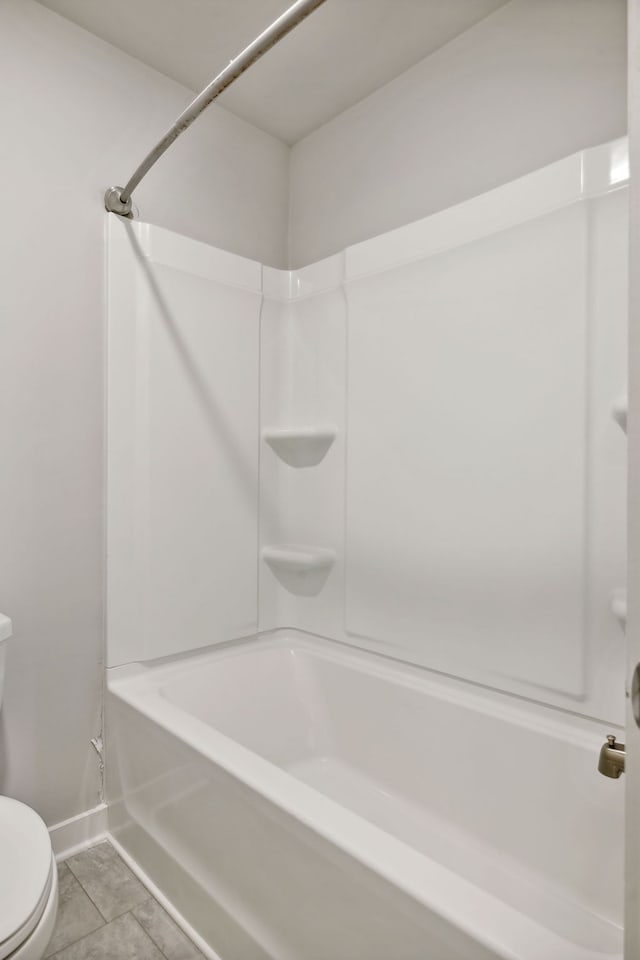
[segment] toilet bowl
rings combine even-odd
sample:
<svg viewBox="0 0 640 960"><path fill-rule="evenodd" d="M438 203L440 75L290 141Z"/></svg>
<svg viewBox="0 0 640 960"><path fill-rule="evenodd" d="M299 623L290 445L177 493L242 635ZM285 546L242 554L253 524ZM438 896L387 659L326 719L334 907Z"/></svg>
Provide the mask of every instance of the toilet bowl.
<svg viewBox="0 0 640 960"><path fill-rule="evenodd" d="M0 960L41 960L45 953L53 932L56 918L58 899L57 871L48 831L40 817L28 806L10 798L0 796Z"/></svg>
<svg viewBox="0 0 640 960"><path fill-rule="evenodd" d="M0 796L0 960L41 960L46 951L54 929L58 903L58 884L57 871L47 827L37 813L25 804L10 798ZM11 622L0 613L0 702L3 676L4 642L11 634Z"/></svg>

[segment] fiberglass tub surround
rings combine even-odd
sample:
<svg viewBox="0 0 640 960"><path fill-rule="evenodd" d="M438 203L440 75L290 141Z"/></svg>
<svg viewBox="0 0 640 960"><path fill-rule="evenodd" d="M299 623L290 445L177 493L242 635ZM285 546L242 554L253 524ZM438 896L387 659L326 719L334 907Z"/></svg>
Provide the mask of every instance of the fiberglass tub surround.
<svg viewBox="0 0 640 960"><path fill-rule="evenodd" d="M301 271L276 271L148 225L111 220L109 268L109 688L111 829L116 839L222 960L424 956L426 943L440 960L487 957L574 960L621 955L623 792L596 772L602 736L622 724L623 636L610 604L624 584L625 439L616 413L625 385L626 142L617 142L576 155L473 200L355 247ZM189 651L224 643L203 655Z"/></svg>

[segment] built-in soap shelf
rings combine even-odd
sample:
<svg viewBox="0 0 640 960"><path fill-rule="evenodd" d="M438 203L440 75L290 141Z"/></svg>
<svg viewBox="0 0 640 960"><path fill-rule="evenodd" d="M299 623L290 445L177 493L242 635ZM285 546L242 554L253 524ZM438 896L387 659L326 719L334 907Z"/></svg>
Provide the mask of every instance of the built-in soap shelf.
<svg viewBox="0 0 640 960"><path fill-rule="evenodd" d="M335 560L335 555L333 551L325 548L318 548L294 545L283 545L281 546L268 546L263 548L262 554L263 558L270 566L277 567L293 572L304 573L326 568L332 566Z"/></svg>
<svg viewBox="0 0 640 960"><path fill-rule="evenodd" d="M627 619L627 592L625 588L621 588L616 590L612 593L610 605L612 612L623 629L626 627Z"/></svg>
<svg viewBox="0 0 640 960"><path fill-rule="evenodd" d="M622 430L626 433L627 429L628 403L628 397L626 394L618 397L613 403L611 413L614 420L618 423Z"/></svg>
<svg viewBox="0 0 640 960"><path fill-rule="evenodd" d="M263 437L265 441L284 462L294 467L311 467L320 463L329 449L337 435L337 428L331 425L323 426L305 426L294 428L266 428L263 432Z"/></svg>
<svg viewBox="0 0 640 960"><path fill-rule="evenodd" d="M262 550L262 558L282 585L293 594L314 596L322 589L335 562L335 551L325 548L286 544L282 545L265 546Z"/></svg>

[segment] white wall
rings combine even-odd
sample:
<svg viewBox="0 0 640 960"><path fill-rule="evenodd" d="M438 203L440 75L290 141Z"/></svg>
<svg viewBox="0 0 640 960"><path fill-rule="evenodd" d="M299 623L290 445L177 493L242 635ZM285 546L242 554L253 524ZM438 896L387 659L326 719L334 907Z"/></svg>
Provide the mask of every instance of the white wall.
<svg viewBox="0 0 640 960"><path fill-rule="evenodd" d="M290 196L290 266L300 267L358 242L462 201L576 151L626 133L626 57L625 0L514 0L295 145L292 150Z"/></svg>
<svg viewBox="0 0 640 960"><path fill-rule="evenodd" d="M4 0L0 5L0 88L3 92L0 176L3 186L0 262L0 609L13 617L16 636L9 649L4 707L0 720L0 791L30 802L52 824L94 806L99 796L98 766L88 740L99 731L103 617L103 235L105 216L100 204L106 185L124 179L192 96L186 90L29 0ZM135 196L146 219L271 264L282 265L285 254L288 150L281 143L216 107L173 147Z"/></svg>

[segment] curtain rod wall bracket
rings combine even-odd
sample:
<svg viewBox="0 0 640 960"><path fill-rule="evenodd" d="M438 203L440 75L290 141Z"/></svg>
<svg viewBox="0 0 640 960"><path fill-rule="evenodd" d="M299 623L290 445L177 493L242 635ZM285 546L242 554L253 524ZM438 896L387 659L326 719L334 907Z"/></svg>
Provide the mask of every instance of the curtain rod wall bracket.
<svg viewBox="0 0 640 960"><path fill-rule="evenodd" d="M116 214L124 218L133 219L132 201L130 197L125 203L122 199L123 187L114 186L107 189L104 196L104 202L105 208L108 212Z"/></svg>

